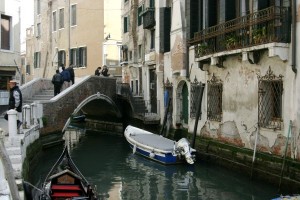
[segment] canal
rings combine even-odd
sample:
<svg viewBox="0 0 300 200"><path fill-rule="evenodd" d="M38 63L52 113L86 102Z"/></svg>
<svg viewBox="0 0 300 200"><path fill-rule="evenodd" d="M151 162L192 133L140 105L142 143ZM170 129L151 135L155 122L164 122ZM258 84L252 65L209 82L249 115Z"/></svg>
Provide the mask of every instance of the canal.
<svg viewBox="0 0 300 200"><path fill-rule="evenodd" d="M109 133L86 131L82 129L69 129L64 137L72 147L71 156L74 162L90 183L97 186L97 191L100 195L100 199L109 199L116 200L123 199L129 200L156 199L167 200L172 199L229 200L268 200L276 197L277 189L273 186L260 182L251 180L242 174L201 161L197 161L194 165L187 165L187 164L167 166L151 161L137 155L133 154L126 141L123 136ZM37 167L32 174L31 181L36 185L40 185L51 168L62 152L63 145L45 149Z"/></svg>

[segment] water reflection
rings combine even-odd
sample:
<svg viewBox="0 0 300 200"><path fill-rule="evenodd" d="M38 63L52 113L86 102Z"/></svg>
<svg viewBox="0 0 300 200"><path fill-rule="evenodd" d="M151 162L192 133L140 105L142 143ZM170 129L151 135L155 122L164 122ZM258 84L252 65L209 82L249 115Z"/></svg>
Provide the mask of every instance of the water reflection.
<svg viewBox="0 0 300 200"><path fill-rule="evenodd" d="M97 185L97 190L100 195L100 199L122 199L126 200L145 199L196 199L241 200L239 199L248 200L260 200L270 199L276 195L276 189L262 183L250 181L249 178L239 174L208 163L201 163L198 161L193 165L187 165L183 164L166 166L147 159L138 155L133 154L125 138L121 135L100 132L93 132L82 129L72 128L67 130L64 137L67 143L72 148L71 157L78 168L90 183ZM54 150L49 150L44 154L52 155ZM41 164L40 168L47 168L47 172L49 167ZM41 176L37 172L34 176Z"/></svg>
<svg viewBox="0 0 300 200"><path fill-rule="evenodd" d="M63 136L63 140L65 140L65 145L69 146L68 147L69 152L71 152L74 147L80 142L81 138L85 136L86 130L87 129L84 129L72 126L69 126L65 131Z"/></svg>

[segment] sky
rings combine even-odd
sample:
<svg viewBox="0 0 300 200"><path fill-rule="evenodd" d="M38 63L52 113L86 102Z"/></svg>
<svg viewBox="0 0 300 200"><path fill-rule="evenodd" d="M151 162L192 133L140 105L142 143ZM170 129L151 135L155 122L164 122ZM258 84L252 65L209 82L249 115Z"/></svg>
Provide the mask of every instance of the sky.
<svg viewBox="0 0 300 200"><path fill-rule="evenodd" d="M26 29L30 27L30 26L34 24L34 0L23 0L19 1L21 2L21 52L24 52L26 49Z"/></svg>

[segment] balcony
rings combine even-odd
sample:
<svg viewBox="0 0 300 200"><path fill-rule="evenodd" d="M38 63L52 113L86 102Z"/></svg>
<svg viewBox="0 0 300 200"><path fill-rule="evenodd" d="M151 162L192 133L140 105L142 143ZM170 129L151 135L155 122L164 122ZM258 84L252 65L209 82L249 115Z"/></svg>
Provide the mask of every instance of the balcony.
<svg viewBox="0 0 300 200"><path fill-rule="evenodd" d="M154 27L155 25L155 9L151 7L147 8L146 8L144 12L141 13L141 14L143 18L143 28L146 29L150 29Z"/></svg>
<svg viewBox="0 0 300 200"><path fill-rule="evenodd" d="M195 58L207 57L209 55L221 52L247 48L251 49L251 47L258 46L264 47L264 44L273 43L290 43L290 34L291 30L290 25L290 10L286 7L277 7L273 6L254 13L231 20L224 23L213 26L196 33L193 38L188 42L195 47Z"/></svg>

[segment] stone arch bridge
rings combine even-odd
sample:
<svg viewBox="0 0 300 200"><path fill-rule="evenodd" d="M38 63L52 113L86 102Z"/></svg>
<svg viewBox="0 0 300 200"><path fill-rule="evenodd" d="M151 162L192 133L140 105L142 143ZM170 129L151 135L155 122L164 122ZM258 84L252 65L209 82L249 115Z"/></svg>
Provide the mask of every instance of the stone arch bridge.
<svg viewBox="0 0 300 200"><path fill-rule="evenodd" d="M131 95L129 85L127 84L118 83L117 78L110 77L87 76L70 87L64 90L58 95L48 100L39 100L34 102L41 105L43 109L42 117L43 119L43 126L40 131L41 134L45 134L55 132L61 132L71 116L84 113L90 123L94 124L96 130L102 127L97 127L95 122L104 122L106 125L111 123L113 128L115 123L126 125L131 118L136 118L148 124L159 124L160 118L158 113L148 113L144 100L140 97L134 97ZM21 87L23 95L24 101L34 95L39 90L53 89L53 86L50 80L44 79L40 79L39 81L35 81L31 84L27 84Z"/></svg>

